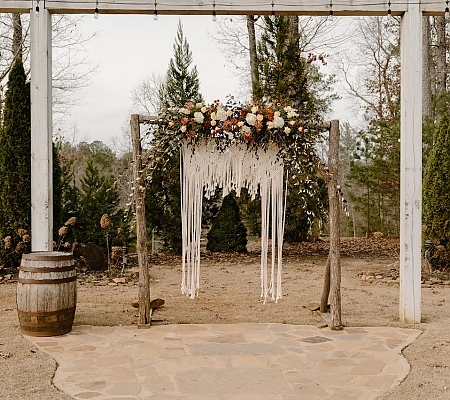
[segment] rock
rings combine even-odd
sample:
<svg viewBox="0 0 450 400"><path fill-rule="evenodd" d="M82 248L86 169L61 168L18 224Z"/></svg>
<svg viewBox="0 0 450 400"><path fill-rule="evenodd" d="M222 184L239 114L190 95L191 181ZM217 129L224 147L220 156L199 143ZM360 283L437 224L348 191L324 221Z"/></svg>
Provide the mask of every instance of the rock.
<svg viewBox="0 0 450 400"><path fill-rule="evenodd" d="M316 311L320 309L320 302L319 302L311 301L313 302L309 302L307 308L312 311Z"/></svg>
<svg viewBox="0 0 450 400"><path fill-rule="evenodd" d="M5 280L11 280L12 278L12 274L6 274L4 277Z"/></svg>
<svg viewBox="0 0 450 400"><path fill-rule="evenodd" d="M441 284L446 285L450 285L450 280L446 280L441 282L443 283Z"/></svg>
<svg viewBox="0 0 450 400"><path fill-rule="evenodd" d="M139 302L140 301L136 300L132 302L131 305L133 308L139 308Z"/></svg>
<svg viewBox="0 0 450 400"><path fill-rule="evenodd" d="M114 278L113 281L114 283L119 284L126 284L128 281L126 277L122 277L118 278Z"/></svg>
<svg viewBox="0 0 450 400"><path fill-rule="evenodd" d="M111 282L107 284L109 285L107 286L113 286L111 287L118 286L118 284L113 282Z"/></svg>
<svg viewBox="0 0 450 400"><path fill-rule="evenodd" d="M365 280L368 281L375 279L375 276L373 275L369 275L367 276L366 276Z"/></svg>
<svg viewBox="0 0 450 400"><path fill-rule="evenodd" d="M375 279L383 279L383 276L381 275L375 275Z"/></svg>
<svg viewBox="0 0 450 400"><path fill-rule="evenodd" d="M320 322L322 323L318 323L317 326L316 324L317 328L322 329L328 327L328 324L324 322Z"/></svg>

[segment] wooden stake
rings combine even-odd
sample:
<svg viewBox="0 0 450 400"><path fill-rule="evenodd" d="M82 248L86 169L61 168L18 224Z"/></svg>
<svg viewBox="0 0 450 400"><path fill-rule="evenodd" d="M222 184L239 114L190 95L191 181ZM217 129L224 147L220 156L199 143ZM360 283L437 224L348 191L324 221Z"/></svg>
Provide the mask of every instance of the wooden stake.
<svg viewBox="0 0 450 400"><path fill-rule="evenodd" d="M145 211L145 189L144 182L141 182L142 160L142 150L140 138L140 128L139 115L133 114L130 122L133 153L133 160L134 194L136 213L137 247L139 270L139 319L138 328L149 328L151 324L150 290L149 277L148 261L147 238L146 220Z"/></svg>
<svg viewBox="0 0 450 400"><path fill-rule="evenodd" d="M329 259L330 269L330 293L331 329L336 330L342 329L341 314L341 296L340 292L341 278L340 253L340 200L337 187L340 133L338 120L332 120L331 125L329 139L329 150L328 165L331 179L328 183L329 205L330 245Z"/></svg>

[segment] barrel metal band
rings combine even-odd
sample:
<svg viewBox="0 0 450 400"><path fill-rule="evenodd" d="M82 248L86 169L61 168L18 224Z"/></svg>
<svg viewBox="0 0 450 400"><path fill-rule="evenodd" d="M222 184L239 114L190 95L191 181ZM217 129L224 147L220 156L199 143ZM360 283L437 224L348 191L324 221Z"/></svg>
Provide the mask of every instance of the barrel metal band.
<svg viewBox="0 0 450 400"><path fill-rule="evenodd" d="M18 308L18 314L21 316L34 316L38 317L45 316L51 316L55 315L66 314L75 313L76 309L76 307L72 307L66 309L51 311L46 312L44 311L38 312L34 312L19 310Z"/></svg>
<svg viewBox="0 0 450 400"><path fill-rule="evenodd" d="M66 266L57 268L55 267L44 267L40 268L23 266L21 264L20 269L20 271L27 272L38 272L36 273L45 272L43 273L52 272L64 272L73 270L76 268L72 265L73 266Z"/></svg>
<svg viewBox="0 0 450 400"><path fill-rule="evenodd" d="M36 284L34 285L43 284L58 284L71 282L76 281L77 278L75 274L75 276L59 279L42 279L44 280L28 279L18 278L18 283L27 284Z"/></svg>

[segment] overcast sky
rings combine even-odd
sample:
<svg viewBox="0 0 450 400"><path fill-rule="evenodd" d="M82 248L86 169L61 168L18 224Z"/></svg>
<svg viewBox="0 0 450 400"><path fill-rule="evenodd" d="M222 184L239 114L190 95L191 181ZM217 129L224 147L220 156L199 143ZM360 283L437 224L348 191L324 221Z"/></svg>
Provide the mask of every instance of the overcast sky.
<svg viewBox="0 0 450 400"><path fill-rule="evenodd" d="M225 101L228 94L236 96L242 92L238 78L220 50L219 45L210 36L216 32L215 25L210 16L169 16L161 15L156 21L149 15L101 15L98 19L88 15L84 19L79 28L88 34L98 30L98 35L88 42L87 48L92 65L99 65L90 86L75 94L82 97L81 105L72 108L72 115L64 120L63 131L72 131L75 126L77 133L76 141L89 141L100 140L113 147L119 138L123 137L123 128L129 121L132 110L131 90L145 78L154 74L165 75L169 61L173 54L173 44L176 36L178 19L182 21L184 34L188 41L200 76L201 90L208 104L216 99ZM335 105L335 116L341 109L341 119L346 118L342 114L342 102Z"/></svg>
<svg viewBox="0 0 450 400"><path fill-rule="evenodd" d="M72 108L72 116L66 119L65 128L76 125L78 133L78 140L101 140L109 145L111 140L122 134L122 126L129 120L132 104L130 96L131 90L145 78L153 73L162 75L166 73L169 61L173 54L173 44L176 36L178 19L182 20L184 34L188 41L193 55L194 63L198 68L201 84L201 91L208 103L216 99L224 100L228 94L236 94L239 89L239 80L232 72L217 44L207 33L214 33L214 23L209 16L160 16L156 22L152 16L143 16L137 15L127 16L101 15L97 20L87 15L80 27L87 32L98 30L99 34L88 43L87 47L92 65L99 64L90 86L76 95L83 95L82 105Z"/></svg>

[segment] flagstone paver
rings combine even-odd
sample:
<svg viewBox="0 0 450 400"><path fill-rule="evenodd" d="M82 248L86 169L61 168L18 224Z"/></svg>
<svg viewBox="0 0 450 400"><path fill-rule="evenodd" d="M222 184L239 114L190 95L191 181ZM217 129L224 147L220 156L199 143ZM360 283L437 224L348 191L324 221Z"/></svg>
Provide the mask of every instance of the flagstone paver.
<svg viewBox="0 0 450 400"><path fill-rule="evenodd" d="M113 399L204 400L262 400L327 399L372 400L399 384L409 373L409 365L400 351L421 334L418 330L382 327L374 328L348 328L343 331L334 331L314 327L277 324L232 324L226 325L175 325L153 326L148 330L139 330L135 327L108 327L76 326L70 334L56 337L26 337L35 345L56 359L58 366L53 382L55 386L75 399L109 400Z"/></svg>

